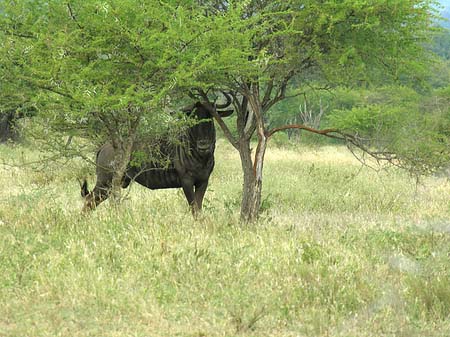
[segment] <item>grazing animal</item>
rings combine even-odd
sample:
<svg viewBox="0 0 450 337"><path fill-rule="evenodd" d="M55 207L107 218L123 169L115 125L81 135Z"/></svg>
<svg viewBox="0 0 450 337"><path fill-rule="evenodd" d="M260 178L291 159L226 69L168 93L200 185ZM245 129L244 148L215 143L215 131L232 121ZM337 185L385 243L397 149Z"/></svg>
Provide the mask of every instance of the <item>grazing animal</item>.
<svg viewBox="0 0 450 337"><path fill-rule="evenodd" d="M227 108L231 103L231 98L225 94L228 101L224 104L215 106L208 102L204 103L198 102L182 110L190 116L202 121L188 128L185 134L180 137L179 141L180 145L167 144L161 148L161 152L169 158L169 166L164 166L156 162L145 162L137 166L129 165L125 175L122 180L122 187L126 189L132 180L150 189L182 188L188 203L194 215L202 209L202 203L208 184L209 178L214 166L214 154L216 137L214 124L211 113L213 108L222 117L226 117L232 114L234 110L217 110ZM111 192L113 173L114 147L108 143L101 147L97 153L96 162L96 170L97 180L94 189L89 192L86 179L81 185L81 194L85 200L83 211L91 210L108 198Z"/></svg>

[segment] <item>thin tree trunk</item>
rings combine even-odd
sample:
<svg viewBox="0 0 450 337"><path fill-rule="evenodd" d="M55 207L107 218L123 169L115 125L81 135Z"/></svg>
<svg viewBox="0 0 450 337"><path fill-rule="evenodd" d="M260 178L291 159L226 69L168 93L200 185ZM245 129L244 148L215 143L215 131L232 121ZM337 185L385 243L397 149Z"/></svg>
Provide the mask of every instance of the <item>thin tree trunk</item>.
<svg viewBox="0 0 450 337"><path fill-rule="evenodd" d="M241 163L243 174L243 186L241 203L240 218L243 223L250 223L256 221L260 212L262 189L262 178L264 158L267 146L267 142L268 138L265 131L262 111L263 109L259 96L259 89L257 85L249 83L246 86L246 94L243 94L242 104L235 104L237 112L237 128L239 137L237 141L230 135L232 134L224 122L219 123L227 138L238 151L240 155ZM258 145L255 154L253 159L250 143L255 130L257 130L258 140ZM268 95L265 100L269 99L270 95ZM219 122L221 118L216 118ZM249 104L251 108L249 111Z"/></svg>
<svg viewBox="0 0 450 337"><path fill-rule="evenodd" d="M126 172L127 166L130 160L131 155L131 151L127 151L127 149L122 149L120 147L114 151L115 155L114 156L114 171L111 186L111 198L112 202L116 205L120 203L121 201L122 180Z"/></svg>
<svg viewBox="0 0 450 337"><path fill-rule="evenodd" d="M250 141L245 139L241 139L239 146L239 151L243 173L243 186L241 202L241 208L240 215L241 221L246 223L251 222L257 217L258 201L254 199L257 195L256 190L256 181L253 168L253 164L251 151L250 146Z"/></svg>
<svg viewBox="0 0 450 337"><path fill-rule="evenodd" d="M255 115L257 116L258 145L255 152L255 156L253 162L250 146L250 139L241 139L239 150L241 158L241 162L244 175L243 193L241 207L241 221L248 223L256 221L260 211L261 204L263 168L265 154L267 146L267 138L265 134L264 127L262 120L258 120L258 116L261 116L257 107L255 106L252 111L257 111Z"/></svg>
<svg viewBox="0 0 450 337"><path fill-rule="evenodd" d="M253 163L249 142L241 143L239 151L241 159L241 163L243 172L243 187L240 218L245 223L250 223L256 221L258 217L261 205L262 185L262 177L264 156L267 144L265 140L259 144L255 154L255 159Z"/></svg>
<svg viewBox="0 0 450 337"><path fill-rule="evenodd" d="M111 186L111 199L115 205L120 204L121 200L122 184L129 162L130 162L134 144L137 134L137 130L140 119L140 115L134 120L130 120L129 134L125 139L117 134L118 138L113 138L114 158L114 169L112 181Z"/></svg>
<svg viewBox="0 0 450 337"><path fill-rule="evenodd" d="M12 141L16 140L18 137L18 133L16 129L16 124L17 120L15 116L14 112L8 112L0 115L0 143L3 143L11 140Z"/></svg>

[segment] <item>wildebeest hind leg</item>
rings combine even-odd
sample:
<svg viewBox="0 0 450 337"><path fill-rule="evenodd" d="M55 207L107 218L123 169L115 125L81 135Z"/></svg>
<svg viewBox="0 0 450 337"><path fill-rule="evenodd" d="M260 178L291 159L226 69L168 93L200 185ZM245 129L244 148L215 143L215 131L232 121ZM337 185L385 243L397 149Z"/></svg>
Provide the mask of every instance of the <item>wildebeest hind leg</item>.
<svg viewBox="0 0 450 337"><path fill-rule="evenodd" d="M92 191L85 196L85 200L84 205L82 211L85 212L95 209L100 203L104 201L109 197L111 190L111 185L109 184L103 184L101 185L97 184Z"/></svg>

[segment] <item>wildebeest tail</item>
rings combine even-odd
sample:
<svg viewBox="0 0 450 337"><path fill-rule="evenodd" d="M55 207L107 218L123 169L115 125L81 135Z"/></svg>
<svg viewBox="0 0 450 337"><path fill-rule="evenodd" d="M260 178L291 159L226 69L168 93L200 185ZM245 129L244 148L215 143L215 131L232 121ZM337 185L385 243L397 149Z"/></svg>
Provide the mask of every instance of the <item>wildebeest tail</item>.
<svg viewBox="0 0 450 337"><path fill-rule="evenodd" d="M88 184L86 179L84 179L84 180L81 184L80 182L81 188L81 196L84 197L85 197L90 193L88 189Z"/></svg>

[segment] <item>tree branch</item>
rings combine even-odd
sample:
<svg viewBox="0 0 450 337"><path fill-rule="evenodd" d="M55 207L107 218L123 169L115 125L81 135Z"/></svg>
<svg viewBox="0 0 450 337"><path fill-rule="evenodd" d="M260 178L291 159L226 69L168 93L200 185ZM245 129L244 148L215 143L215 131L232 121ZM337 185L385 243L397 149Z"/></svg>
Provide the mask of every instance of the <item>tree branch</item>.
<svg viewBox="0 0 450 337"><path fill-rule="evenodd" d="M264 97L262 101L262 106L264 107L269 102L272 92L274 84L274 80L272 77L269 82L265 91L265 93Z"/></svg>
<svg viewBox="0 0 450 337"><path fill-rule="evenodd" d="M275 97L271 99L270 98L266 100L265 105L263 100L262 108L264 112L268 111L270 108L280 101L286 98L286 94L287 86L291 78L295 75L295 71L291 70L283 79L279 85L279 87L277 93ZM266 99L266 97L263 98Z"/></svg>
<svg viewBox="0 0 450 337"><path fill-rule="evenodd" d="M68 1L67 6L69 14L72 19L76 24L79 29L83 29L83 28L76 18L69 2Z"/></svg>
<svg viewBox="0 0 450 337"><path fill-rule="evenodd" d="M69 94L54 88L47 86L36 84L36 86L37 88L49 91L55 93L64 97L70 98L70 99L74 100L73 96L72 96Z"/></svg>
<svg viewBox="0 0 450 337"><path fill-rule="evenodd" d="M10 32L3 28L0 29L7 35L19 37L21 38L32 39L36 38L36 36L31 33L21 33L13 31Z"/></svg>
<svg viewBox="0 0 450 337"><path fill-rule="evenodd" d="M339 133L339 130L333 128L321 130L316 129L300 124L291 124L289 125L285 125L280 127L274 128L268 131L266 131L266 137L270 138L274 134L277 132L282 131L289 129L297 129L304 130L317 134L323 135L329 137L334 138L336 137L330 134L333 133Z"/></svg>
<svg viewBox="0 0 450 337"><path fill-rule="evenodd" d="M289 129L298 129L325 136L331 138L340 140L345 141L348 147L352 145L358 148L369 155L374 159L378 161L386 161L394 165L399 166L399 159L396 154L391 152L385 151L374 151L369 148L365 143L364 145L365 140L361 138L356 134L350 134L342 131L338 129L332 128L321 130L316 129L300 124L292 124L279 127L266 131L266 137L269 138L277 132Z"/></svg>
<svg viewBox="0 0 450 337"><path fill-rule="evenodd" d="M207 98L207 93L202 90L198 90L200 96L207 102L208 109L209 111L212 115L221 128L229 142L230 142L235 149L238 149L238 143L232 134L228 127L220 116L217 112L214 105L209 102L208 96Z"/></svg>

